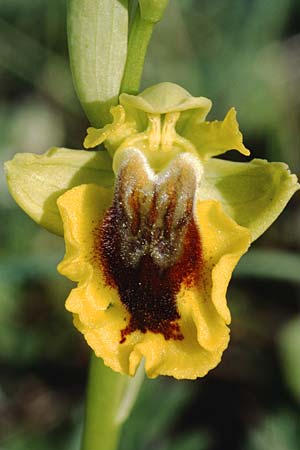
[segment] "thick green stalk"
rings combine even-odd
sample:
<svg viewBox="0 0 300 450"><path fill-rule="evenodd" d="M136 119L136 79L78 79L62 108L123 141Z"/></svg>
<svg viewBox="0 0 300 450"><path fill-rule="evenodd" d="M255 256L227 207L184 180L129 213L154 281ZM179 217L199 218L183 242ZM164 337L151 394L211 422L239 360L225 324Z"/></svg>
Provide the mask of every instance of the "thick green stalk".
<svg viewBox="0 0 300 450"><path fill-rule="evenodd" d="M105 366L102 360L98 358L92 353L90 365L87 393L86 406L82 444L81 450L115 450L118 445L121 428L122 425L129 415L137 396L144 377L144 365L141 364L134 378L114 372Z"/></svg>
<svg viewBox="0 0 300 450"><path fill-rule="evenodd" d="M91 359L87 392L86 410L82 443L82 450L115 450L118 444L120 431L120 425L117 420L117 417L122 396L127 382L127 377L117 374L103 364L102 360L96 357L93 352Z"/></svg>
<svg viewBox="0 0 300 450"><path fill-rule="evenodd" d="M129 37L127 57L124 74L121 85L121 92L124 92L132 94L136 94L139 92L140 82L142 75L146 53L151 37L155 23L144 20L141 16L139 9L138 9L132 24Z"/></svg>
<svg viewBox="0 0 300 450"><path fill-rule="evenodd" d="M170 0L139 0L139 4L136 10L132 25L131 25L128 44L127 57L124 73L121 86L121 93L124 92L132 94L137 94L139 91L140 85L146 54L155 24L160 21ZM133 2L129 1L129 5L132 6Z"/></svg>

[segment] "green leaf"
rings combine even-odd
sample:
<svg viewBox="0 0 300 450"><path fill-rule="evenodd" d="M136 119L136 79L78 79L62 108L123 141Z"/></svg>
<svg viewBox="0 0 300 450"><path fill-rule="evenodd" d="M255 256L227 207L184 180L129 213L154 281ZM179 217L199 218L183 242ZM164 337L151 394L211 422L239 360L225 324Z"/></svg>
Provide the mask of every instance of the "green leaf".
<svg viewBox="0 0 300 450"><path fill-rule="evenodd" d="M281 409L280 411L266 416L261 419L256 427L251 429L248 436L248 442L244 448L247 450L299 450L299 420L297 414L293 414L292 411Z"/></svg>
<svg viewBox="0 0 300 450"><path fill-rule="evenodd" d="M300 279L300 254L296 254L291 252L285 251L266 249L253 249L243 256L235 270L234 275L241 277L251 277L278 280L299 283Z"/></svg>
<svg viewBox="0 0 300 450"><path fill-rule="evenodd" d="M300 402L300 360L299 356L300 342L300 318L298 317L293 319L284 326L281 331L279 337L279 347L281 363L284 376L288 386L290 390L294 395L296 399Z"/></svg>
<svg viewBox="0 0 300 450"><path fill-rule="evenodd" d="M186 407L195 393L193 382L185 381L172 383L161 377L154 380L146 377L135 405L129 418L124 425L120 446L120 450L131 450L157 448L156 442L162 442L165 444L159 449L171 448L170 428L180 415L181 411ZM157 400L159 397L159 408L157 408ZM203 449L200 445L196 449Z"/></svg>
<svg viewBox="0 0 300 450"><path fill-rule="evenodd" d="M295 175L291 175L287 165L283 163L269 163L265 160L255 159L248 163L239 163L221 160L222 159L211 159L205 163L204 168L205 177L200 188L200 198L205 199L215 199L221 202L225 212L233 218L238 224L248 228L252 234L252 242L259 237L275 220L283 210L290 198L300 188Z"/></svg>
<svg viewBox="0 0 300 450"><path fill-rule="evenodd" d="M114 181L114 176L111 167L111 160L107 152L96 151L73 150L62 148L52 148L42 155L27 153L22 153L16 154L14 158L5 164L5 168L9 189L12 196L18 205L35 221L40 225L52 232L59 235L63 235L63 228L59 212L56 204L57 198L67 190L75 186L87 183L94 183L106 187L112 186Z"/></svg>
<svg viewBox="0 0 300 450"><path fill-rule="evenodd" d="M123 75L127 53L128 27L128 15L127 0L69 0L67 13L68 31L68 39L71 67L76 92L88 118L93 126L99 127L111 121L109 110L111 106L117 104L117 100Z"/></svg>
<svg viewBox="0 0 300 450"><path fill-rule="evenodd" d="M141 363L134 377L127 377L127 381L125 384L124 389L117 413L115 418L116 424L122 424L126 421L129 416L137 398L145 376L145 372L144 363Z"/></svg>

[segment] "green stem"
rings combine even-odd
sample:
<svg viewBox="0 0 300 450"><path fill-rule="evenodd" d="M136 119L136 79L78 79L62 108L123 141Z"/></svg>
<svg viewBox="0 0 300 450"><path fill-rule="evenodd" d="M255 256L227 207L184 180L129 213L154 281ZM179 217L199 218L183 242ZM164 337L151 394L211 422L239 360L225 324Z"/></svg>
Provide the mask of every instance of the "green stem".
<svg viewBox="0 0 300 450"><path fill-rule="evenodd" d="M139 92L140 82L142 76L145 58L147 50L155 24L141 18L140 11L138 7L130 32L126 64L121 86L120 92L124 92L132 94L136 94Z"/></svg>
<svg viewBox="0 0 300 450"><path fill-rule="evenodd" d="M92 352L90 365L84 426L81 450L115 450L118 445L121 427L129 415L134 404L144 377L144 365L141 363L134 377L130 377L116 373L104 365L103 360L96 357Z"/></svg>
<svg viewBox="0 0 300 450"><path fill-rule="evenodd" d="M128 0L128 10L130 22L129 22L130 24L134 16L134 11L136 10L137 4L136 6L136 1L134 0Z"/></svg>
<svg viewBox="0 0 300 450"><path fill-rule="evenodd" d="M82 450L115 450L118 444L120 429L120 424L117 419L120 403L127 381L127 377L119 375L105 366L101 359L97 358L93 353L91 357L87 394L86 408L83 437L82 442Z"/></svg>

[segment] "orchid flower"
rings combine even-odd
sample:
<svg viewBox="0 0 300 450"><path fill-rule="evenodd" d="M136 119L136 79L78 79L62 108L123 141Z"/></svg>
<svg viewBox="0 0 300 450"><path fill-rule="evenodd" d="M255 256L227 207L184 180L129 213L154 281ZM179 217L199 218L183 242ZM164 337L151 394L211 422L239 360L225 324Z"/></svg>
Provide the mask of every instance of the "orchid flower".
<svg viewBox="0 0 300 450"><path fill-rule="evenodd" d="M17 155L5 166L11 194L28 215L45 228L64 237L66 246L65 257L58 267L59 272L77 283L66 301L66 307L73 315L75 324L97 356L103 358L105 364L120 373L134 375L143 358L147 376L169 375L179 379L202 377L219 363L229 341L230 312L227 305L226 292L234 268L251 243L263 233L279 215L299 185L284 163L272 163L258 159L243 163L231 162L213 157L235 149L247 157L250 153L243 144L234 108L230 109L223 121L205 121L212 105L208 98L192 97L186 90L172 83L159 83L138 95L120 94L118 105L111 108L112 122L99 129L89 127L84 143L86 150L104 144L105 148L90 151L53 148L43 155L25 153Z"/></svg>

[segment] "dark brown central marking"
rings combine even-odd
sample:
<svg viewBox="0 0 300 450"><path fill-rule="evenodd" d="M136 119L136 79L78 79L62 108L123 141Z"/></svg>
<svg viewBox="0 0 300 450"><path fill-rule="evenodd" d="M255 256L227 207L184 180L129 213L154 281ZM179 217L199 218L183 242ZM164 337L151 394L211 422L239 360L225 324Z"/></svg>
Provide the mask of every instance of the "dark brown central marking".
<svg viewBox="0 0 300 450"><path fill-rule="evenodd" d="M182 171L166 177L160 184L152 182L152 189L140 189L139 180L140 173L130 180L124 170L120 173L113 205L107 212L101 225L95 233L95 252L104 271L107 284L117 289L122 302L130 314L129 324L121 331L120 343L125 342L126 336L135 331L161 333L165 339L183 340L183 336L178 323L180 316L176 302L176 297L182 286L190 287L197 282L201 268L201 248L199 232L193 217L193 192L186 195L180 204L178 188L182 182ZM128 183L132 185L132 189L128 189Z"/></svg>

